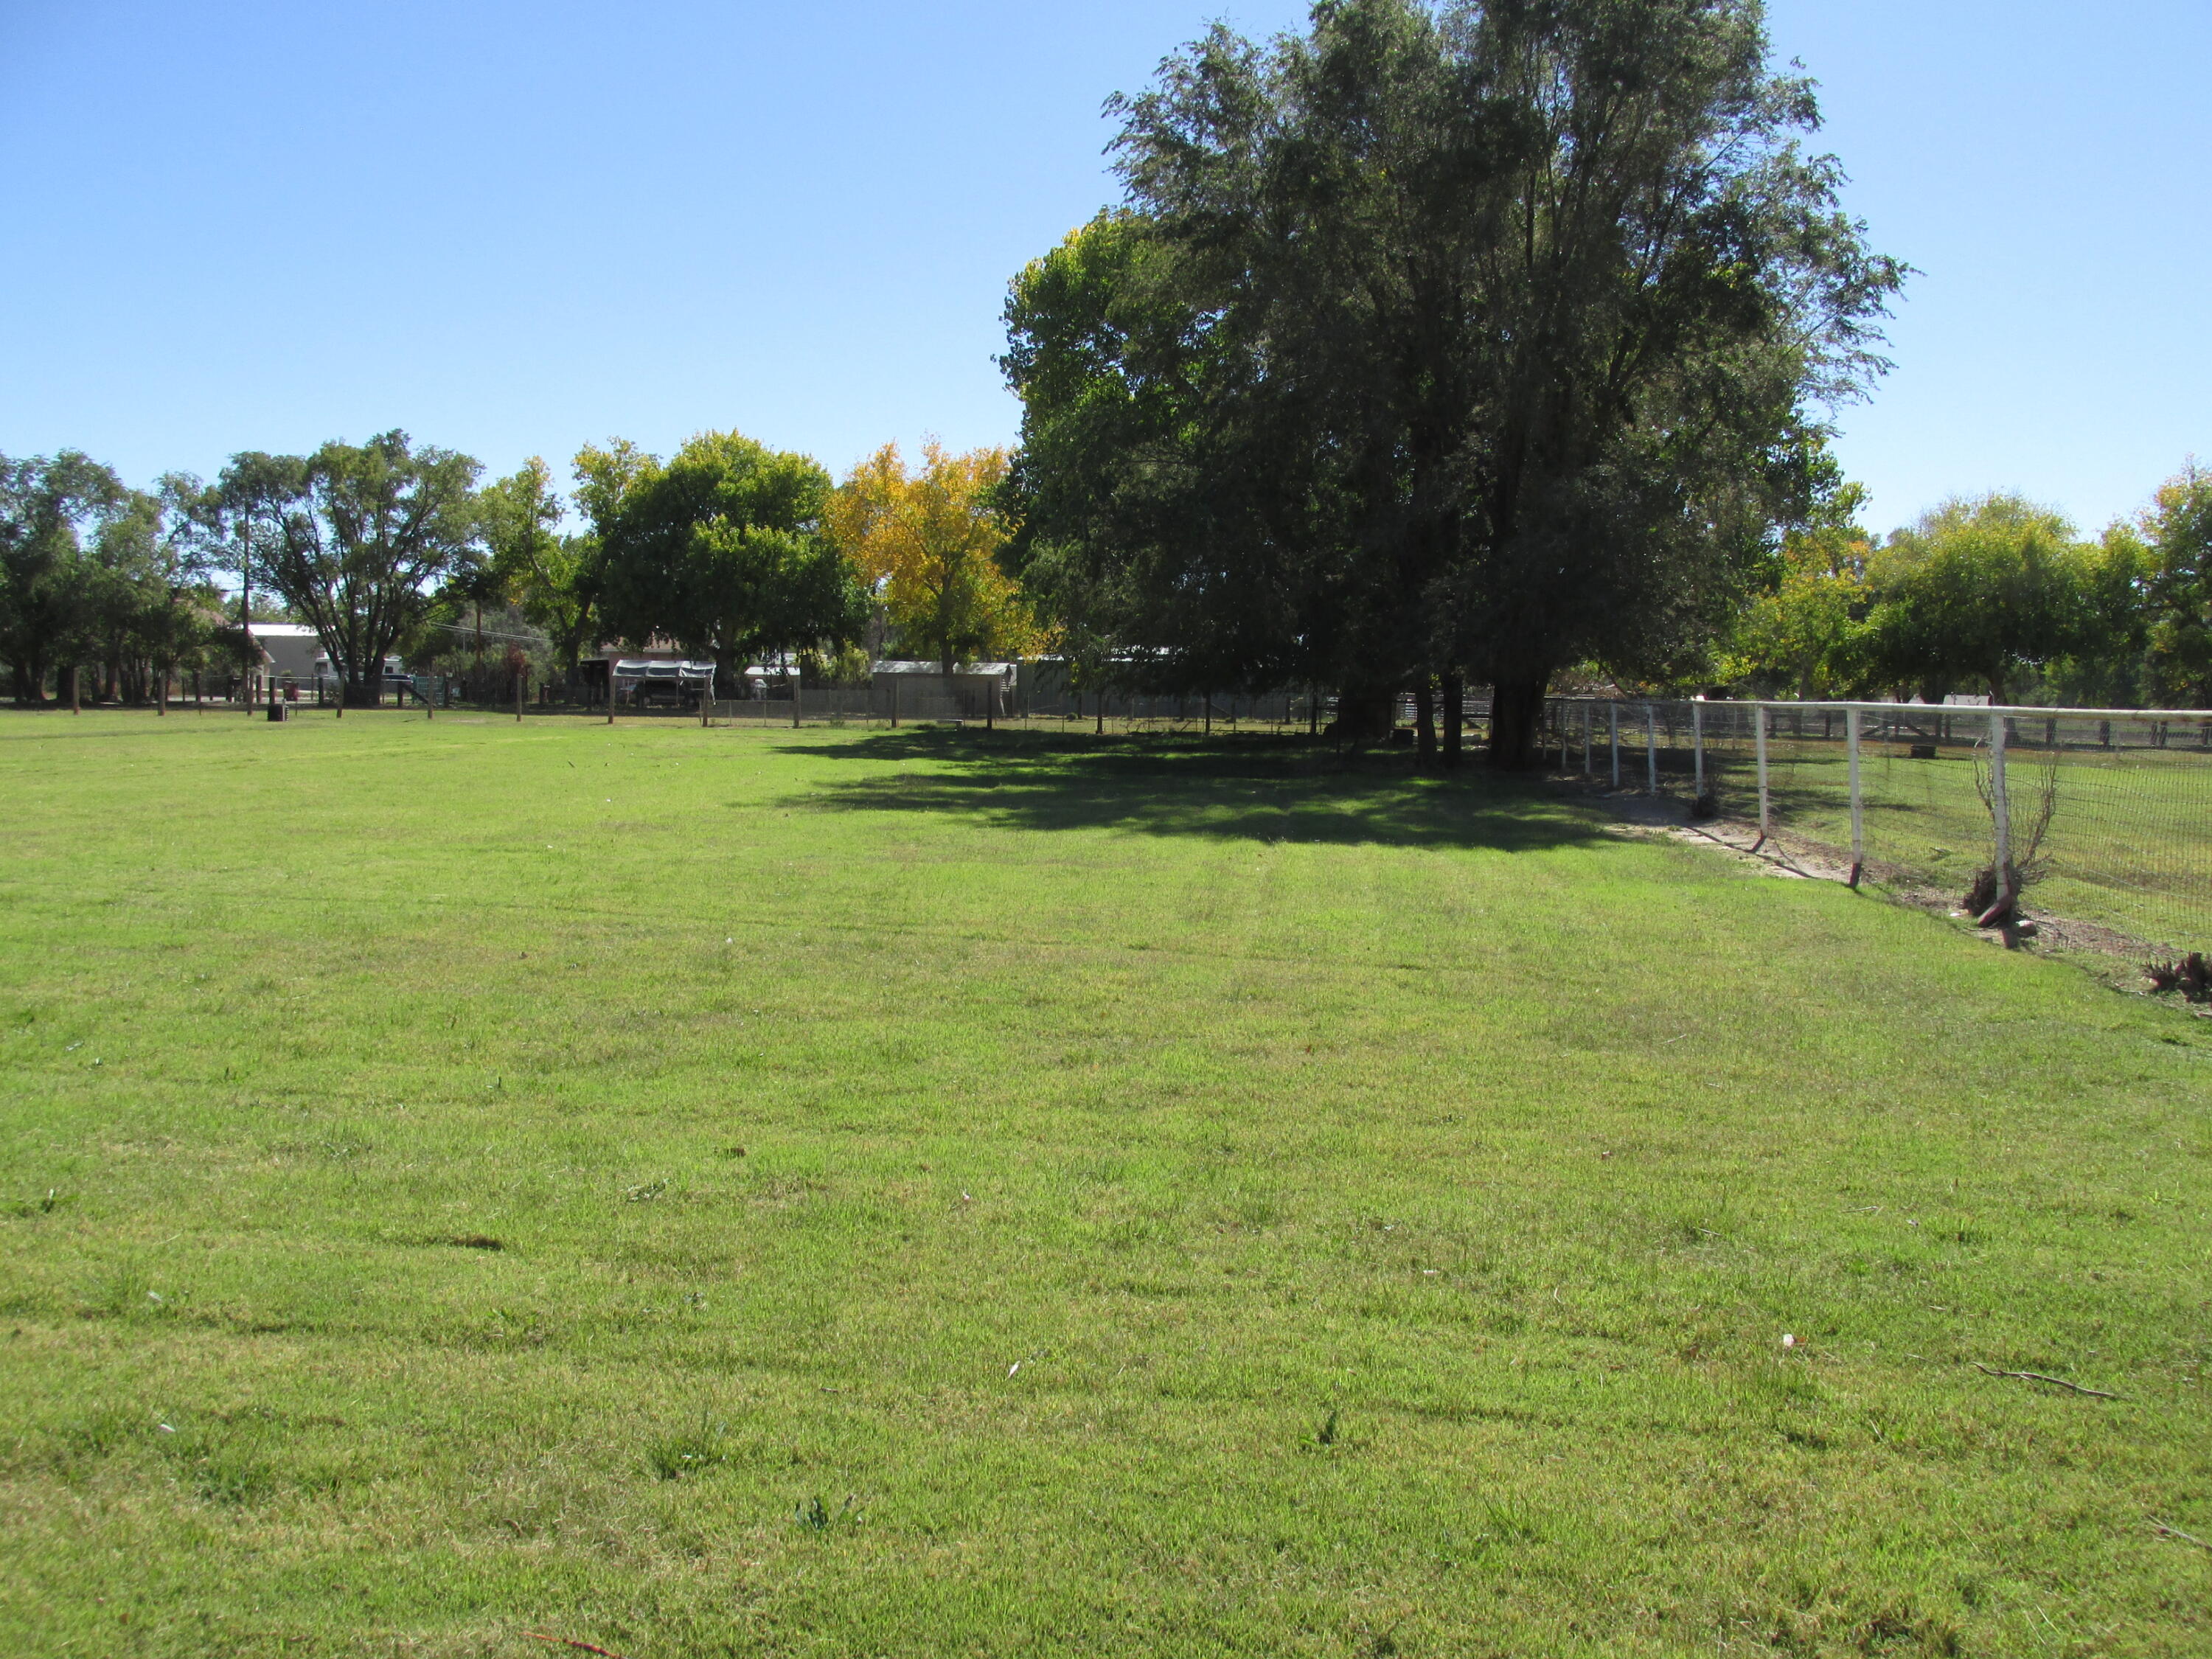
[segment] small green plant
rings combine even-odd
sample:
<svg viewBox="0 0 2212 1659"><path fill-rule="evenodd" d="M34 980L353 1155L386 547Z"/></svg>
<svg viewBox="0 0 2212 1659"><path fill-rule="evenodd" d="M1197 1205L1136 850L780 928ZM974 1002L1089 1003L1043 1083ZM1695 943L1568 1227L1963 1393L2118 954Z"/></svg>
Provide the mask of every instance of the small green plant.
<svg viewBox="0 0 2212 1659"><path fill-rule="evenodd" d="M1534 1541L1540 1538L1541 1533L1529 1510L1518 1501L1490 1502L1484 1506L1485 1537L1489 1540L1508 1544Z"/></svg>
<svg viewBox="0 0 2212 1659"><path fill-rule="evenodd" d="M260 1453L258 1435L250 1425L243 1429L225 1423L192 1423L180 1417L175 1423L157 1424L151 1443L177 1469L182 1482L202 1501L222 1504L246 1504L269 1495L276 1485L276 1474Z"/></svg>
<svg viewBox="0 0 2212 1659"><path fill-rule="evenodd" d="M702 1473L730 1462L730 1451L722 1428L702 1421L696 1429L659 1437L647 1443L645 1455L649 1467L660 1480L672 1480Z"/></svg>
<svg viewBox="0 0 2212 1659"><path fill-rule="evenodd" d="M821 1496L817 1494L799 1502L794 1510L794 1521L804 1529L819 1535L827 1534L834 1528L857 1523L863 1512L857 1508L855 1497L848 1494L841 1506L835 1511L830 1510Z"/></svg>
<svg viewBox="0 0 2212 1659"><path fill-rule="evenodd" d="M1340 1414L1338 1409L1331 1408L1327 1413L1316 1435L1316 1444L1325 1448L1334 1446L1339 1439Z"/></svg>

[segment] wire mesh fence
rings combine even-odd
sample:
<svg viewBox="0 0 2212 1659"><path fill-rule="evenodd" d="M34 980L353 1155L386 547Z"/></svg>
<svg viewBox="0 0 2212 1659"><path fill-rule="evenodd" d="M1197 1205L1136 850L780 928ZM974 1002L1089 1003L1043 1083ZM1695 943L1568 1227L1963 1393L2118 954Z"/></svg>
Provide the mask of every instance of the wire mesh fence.
<svg viewBox="0 0 2212 1659"><path fill-rule="evenodd" d="M2174 948L2212 937L2212 712L2011 708L1882 703L1789 703L1556 699L1547 706L1545 728L1554 767L1612 788L1674 797L1892 887L1949 894L1962 905L1978 872L2013 865L2033 882L2024 901L2045 913L2108 927L2149 944Z"/></svg>

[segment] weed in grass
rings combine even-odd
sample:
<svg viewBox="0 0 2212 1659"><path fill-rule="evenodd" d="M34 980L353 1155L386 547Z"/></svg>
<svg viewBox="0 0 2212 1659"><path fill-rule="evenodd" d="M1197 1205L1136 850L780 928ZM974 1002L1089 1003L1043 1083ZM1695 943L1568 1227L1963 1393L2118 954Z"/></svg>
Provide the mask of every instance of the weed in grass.
<svg viewBox="0 0 2212 1659"><path fill-rule="evenodd" d="M106 1460L143 1444L149 1431L145 1421L116 1407L100 1407L71 1419L47 1431L40 1440L28 1443L19 1454L27 1462L40 1462L70 1487L81 1486Z"/></svg>
<svg viewBox="0 0 2212 1659"><path fill-rule="evenodd" d="M170 1467L177 1480L197 1498L209 1504L235 1506L249 1505L268 1498L278 1486L277 1472L262 1448L264 1425L249 1417L242 1421L198 1420L180 1416L179 1420L157 1422L150 1437L133 1437L155 1452Z"/></svg>
<svg viewBox="0 0 2212 1659"><path fill-rule="evenodd" d="M31 1200L15 1202L8 1206L5 1212L15 1219L27 1219L52 1214L58 1209L75 1202L75 1194L63 1193L58 1188L50 1188L41 1196Z"/></svg>
<svg viewBox="0 0 2212 1659"><path fill-rule="evenodd" d="M1480 1505L1481 1539L1491 1543L1510 1546L1534 1543L1542 1540L1544 1534L1528 1508L1522 1502L1509 1501L1488 1501Z"/></svg>
<svg viewBox="0 0 2212 1659"><path fill-rule="evenodd" d="M725 1430L702 1421L696 1429L657 1437L647 1444L646 1455L647 1465L660 1480L672 1480L703 1473L730 1462L731 1451Z"/></svg>
<svg viewBox="0 0 2212 1659"><path fill-rule="evenodd" d="M856 1496L848 1495L842 1505L835 1511L830 1510L818 1494L799 1501L794 1510L794 1520L800 1528L816 1535L825 1535L834 1529L857 1525L866 1513L858 1508Z"/></svg>

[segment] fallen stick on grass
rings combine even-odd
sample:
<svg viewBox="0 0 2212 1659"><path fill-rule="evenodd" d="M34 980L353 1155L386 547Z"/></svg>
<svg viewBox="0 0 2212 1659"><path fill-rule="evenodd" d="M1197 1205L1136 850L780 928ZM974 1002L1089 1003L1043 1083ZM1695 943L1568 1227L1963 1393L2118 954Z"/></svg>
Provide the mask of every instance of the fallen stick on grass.
<svg viewBox="0 0 2212 1659"><path fill-rule="evenodd" d="M1978 1362L1969 1362L1978 1370L1993 1376L2009 1379L2030 1380L2053 1384L2085 1395L2118 1401L2124 1398L2115 1393L2094 1389L2050 1375L2024 1370L2002 1370Z"/></svg>
<svg viewBox="0 0 2212 1659"><path fill-rule="evenodd" d="M602 1659L623 1659L622 1656L616 1654L611 1650L585 1641L531 1632L523 1632L528 1638L555 1645L562 1645L596 1655L602 1656Z"/></svg>
<svg viewBox="0 0 2212 1659"><path fill-rule="evenodd" d="M2150 1522L2155 1531L2164 1535L2212 1552L2212 1544L2153 1517Z"/></svg>

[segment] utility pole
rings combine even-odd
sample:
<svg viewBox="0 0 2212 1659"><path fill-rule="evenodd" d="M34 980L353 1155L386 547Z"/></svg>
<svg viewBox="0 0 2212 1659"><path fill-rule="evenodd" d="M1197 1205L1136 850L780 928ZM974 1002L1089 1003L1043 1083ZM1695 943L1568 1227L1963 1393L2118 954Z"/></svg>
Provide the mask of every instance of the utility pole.
<svg viewBox="0 0 2212 1659"><path fill-rule="evenodd" d="M251 716L253 707L252 663L253 643L250 630L250 537L245 519L239 522L239 565L241 580L240 596L241 658L241 694L246 712Z"/></svg>

